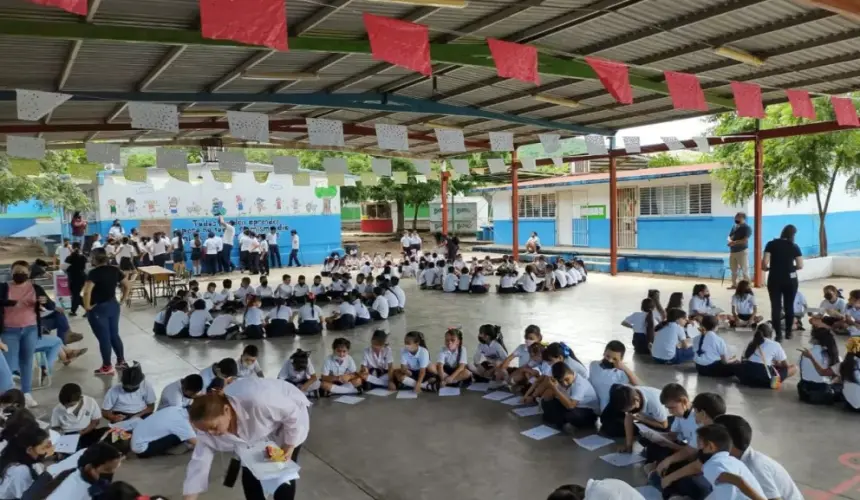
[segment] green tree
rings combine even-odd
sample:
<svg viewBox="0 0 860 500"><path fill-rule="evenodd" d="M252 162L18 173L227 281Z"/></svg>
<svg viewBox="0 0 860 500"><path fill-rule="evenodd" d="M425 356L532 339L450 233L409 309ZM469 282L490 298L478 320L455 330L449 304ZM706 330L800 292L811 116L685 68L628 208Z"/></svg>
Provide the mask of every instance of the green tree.
<svg viewBox="0 0 860 500"><path fill-rule="evenodd" d="M47 152L44 160L40 162L41 174L37 177L23 177L12 174L8 169L9 159L4 155L0 155L0 204L9 205L34 199L44 206L56 209L81 210L88 210L91 206L91 200L83 191L68 175L69 171L68 164L86 162L86 154L84 150L60 150Z"/></svg>
<svg viewBox="0 0 860 500"><path fill-rule="evenodd" d="M677 156L666 152L662 152L649 157L648 168L666 167L683 165L684 161Z"/></svg>
<svg viewBox="0 0 860 500"><path fill-rule="evenodd" d="M860 133L852 130L768 140L763 143L764 196L770 199L786 200L796 203L814 195L819 217L819 252L822 257L828 254L827 234L825 222L833 192L837 187L840 176L848 179L847 186L841 187L852 193L860 190ZM727 144L715 149L714 156L728 167L718 170L714 173L725 185L723 197L726 202L733 204L746 203L754 193L754 142ZM726 135L738 133L755 133L756 119L740 118L733 114L723 114L712 118L714 125L712 132L717 135ZM790 104L781 104L768 107L765 119L761 121L761 129L767 129L798 125L808 120L794 118ZM814 103L818 118L823 121L834 120L835 115L829 103L823 99L815 99Z"/></svg>

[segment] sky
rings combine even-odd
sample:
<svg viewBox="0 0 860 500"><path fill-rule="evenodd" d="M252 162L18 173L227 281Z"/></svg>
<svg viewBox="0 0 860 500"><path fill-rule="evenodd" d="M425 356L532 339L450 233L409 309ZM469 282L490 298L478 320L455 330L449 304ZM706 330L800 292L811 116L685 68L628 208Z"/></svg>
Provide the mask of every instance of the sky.
<svg viewBox="0 0 860 500"><path fill-rule="evenodd" d="M692 137L705 135L709 125L706 118L702 117L698 117L657 124L625 129L621 129L615 136L621 138L627 136L640 136L640 143L642 146L662 143L661 137L673 136L681 140L691 139ZM623 143L623 139L619 139L619 143Z"/></svg>

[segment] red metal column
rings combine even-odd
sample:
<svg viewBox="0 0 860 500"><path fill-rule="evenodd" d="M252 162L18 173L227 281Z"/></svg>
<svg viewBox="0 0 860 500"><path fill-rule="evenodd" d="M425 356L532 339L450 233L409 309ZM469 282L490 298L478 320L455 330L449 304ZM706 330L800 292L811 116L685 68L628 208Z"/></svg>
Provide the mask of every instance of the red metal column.
<svg viewBox="0 0 860 500"><path fill-rule="evenodd" d="M617 231L618 227L617 176L617 165L615 156L610 156L609 161L609 186L610 194L609 198L610 232L610 272L612 276L617 275L618 245Z"/></svg>
<svg viewBox="0 0 860 500"><path fill-rule="evenodd" d="M442 234L447 236L448 232L448 186L449 172L445 171L440 173L441 191L442 227Z"/></svg>
<svg viewBox="0 0 860 500"><path fill-rule="evenodd" d="M512 255L515 262L518 261L519 253L519 247L518 243L519 235L518 225L519 221L518 210L518 175L517 154L515 150L512 154L511 172L512 194L511 204L512 226Z"/></svg>
<svg viewBox="0 0 860 500"><path fill-rule="evenodd" d="M754 166L755 185L754 202L754 286L759 287L763 286L763 271L761 267L763 252L762 236L763 214L763 142L758 132L756 133L754 152L755 159Z"/></svg>

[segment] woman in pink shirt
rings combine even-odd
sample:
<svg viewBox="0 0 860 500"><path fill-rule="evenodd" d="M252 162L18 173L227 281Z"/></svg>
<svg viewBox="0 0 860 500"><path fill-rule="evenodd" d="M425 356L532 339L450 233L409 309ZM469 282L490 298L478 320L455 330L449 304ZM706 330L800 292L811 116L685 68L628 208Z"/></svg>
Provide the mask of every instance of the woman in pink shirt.
<svg viewBox="0 0 860 500"><path fill-rule="evenodd" d="M208 488L208 478L213 458L217 451L239 454L249 446L272 442L282 447L286 455L296 462L302 443L306 440L309 429L309 401L303 393L293 385L282 380L253 377L239 378L226 387L223 393L213 392L195 399L188 412L192 424L198 432L197 443L187 468L186 477L183 488L184 500L195 500ZM269 494L275 500L294 500L298 480L280 481L276 478L268 478L262 482L256 478L248 468L242 467L242 486L246 500L265 500ZM239 459L233 459L224 485L232 487L238 472Z"/></svg>

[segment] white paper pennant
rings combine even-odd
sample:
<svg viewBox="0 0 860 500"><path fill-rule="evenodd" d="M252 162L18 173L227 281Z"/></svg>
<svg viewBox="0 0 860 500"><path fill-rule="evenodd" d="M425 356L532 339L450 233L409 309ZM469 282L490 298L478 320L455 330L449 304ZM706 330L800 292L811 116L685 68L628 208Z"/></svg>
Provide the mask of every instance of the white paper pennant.
<svg viewBox="0 0 860 500"><path fill-rule="evenodd" d="M32 121L37 121L45 116L72 97L72 95L59 93L36 91L16 89L17 101L17 112L19 120Z"/></svg>
<svg viewBox="0 0 860 500"><path fill-rule="evenodd" d="M113 164L119 165L121 161L121 150L120 146L115 144L97 143L88 142L85 145L87 160L92 163Z"/></svg>
<svg viewBox="0 0 860 500"><path fill-rule="evenodd" d="M409 151L408 132L407 126L386 124L375 124L378 145L380 149L386 150Z"/></svg>
<svg viewBox="0 0 860 500"><path fill-rule="evenodd" d="M356 179L353 177L346 177L344 180L344 186L356 186Z"/></svg>
<svg viewBox="0 0 860 500"><path fill-rule="evenodd" d="M627 152L633 154L637 154L641 153L641 144L640 137L636 136L627 136L623 137L624 145Z"/></svg>
<svg viewBox="0 0 860 500"><path fill-rule="evenodd" d="M246 172L247 168L246 166L247 162L246 158L243 152L221 151L217 155L219 170L241 173Z"/></svg>
<svg viewBox="0 0 860 500"><path fill-rule="evenodd" d="M436 128L434 131L439 147L440 152L447 153L465 152L464 136L462 130L450 129L444 129Z"/></svg>
<svg viewBox="0 0 860 500"><path fill-rule="evenodd" d="M328 157L323 159L323 165L324 171L328 174L347 174L348 170L347 167L347 163L345 158L335 157Z"/></svg>
<svg viewBox="0 0 860 500"><path fill-rule="evenodd" d="M228 111L227 115L230 131L230 135L234 138L265 143L269 143L269 121L267 115L260 113L233 111Z"/></svg>
<svg viewBox="0 0 860 500"><path fill-rule="evenodd" d="M507 170L507 166L504 161L504 160L496 158L491 158L487 160L490 172L494 174L501 173L505 173Z"/></svg>
<svg viewBox="0 0 860 500"><path fill-rule="evenodd" d="M425 175L429 175L431 168L431 164L430 160L426 159L413 159L412 162L416 170L420 174Z"/></svg>
<svg viewBox="0 0 860 500"><path fill-rule="evenodd" d="M187 169L187 154L185 150L177 149L157 148L156 153L156 167L163 169Z"/></svg>
<svg viewBox="0 0 860 500"><path fill-rule="evenodd" d="M299 172L299 162L297 157L287 156L277 156L273 158L273 170L275 174L286 175L292 175Z"/></svg>
<svg viewBox="0 0 860 500"><path fill-rule="evenodd" d="M711 153L711 147L708 138L703 136L700 136L692 138L696 142L698 151L704 153Z"/></svg>
<svg viewBox="0 0 860 500"><path fill-rule="evenodd" d="M159 130L176 133L179 133L179 113L176 105L172 105L144 102L128 102L128 111L131 117L132 128L136 129L153 130Z"/></svg>
<svg viewBox="0 0 860 500"><path fill-rule="evenodd" d="M606 143L604 137L600 135L590 134L585 137L587 151L589 155L604 155L608 154Z"/></svg>
<svg viewBox="0 0 860 500"><path fill-rule="evenodd" d="M415 179L417 183L427 183L427 177L424 175L415 175Z"/></svg>
<svg viewBox="0 0 860 500"><path fill-rule="evenodd" d="M448 161L456 174L463 175L470 175L470 168L468 160L458 159L453 159Z"/></svg>
<svg viewBox="0 0 860 500"><path fill-rule="evenodd" d="M681 150L686 149L682 142L677 139L676 137L672 136L667 136L665 137L661 137L662 141L668 146L669 150Z"/></svg>
<svg viewBox="0 0 860 500"><path fill-rule="evenodd" d="M536 159L532 158L520 158L519 160L521 164L521 169L525 171L529 171L531 172L536 171L537 166L536 163Z"/></svg>
<svg viewBox="0 0 860 500"><path fill-rule="evenodd" d="M38 138L18 136L6 135L6 142L7 154L11 157L32 159L41 160L45 158L46 144L46 140Z"/></svg>
<svg viewBox="0 0 860 500"><path fill-rule="evenodd" d="M539 134L539 138L542 145L546 154L552 154L559 150L560 146L560 136L557 134Z"/></svg>
<svg viewBox="0 0 860 500"><path fill-rule="evenodd" d="M392 169L391 164L391 160L386 158L372 158L371 163L372 172L379 177L391 177Z"/></svg>
<svg viewBox="0 0 860 500"><path fill-rule="evenodd" d="M563 165L563 161L561 157L552 157L553 164L556 166L561 166Z"/></svg>
<svg viewBox="0 0 860 500"><path fill-rule="evenodd" d="M313 118L306 118L308 136L310 144L316 146L335 146L344 147L344 142L343 123L338 120L332 120Z"/></svg>
<svg viewBox="0 0 860 500"><path fill-rule="evenodd" d="M491 150L495 152L505 152L514 151L513 133L503 132L489 132Z"/></svg>

